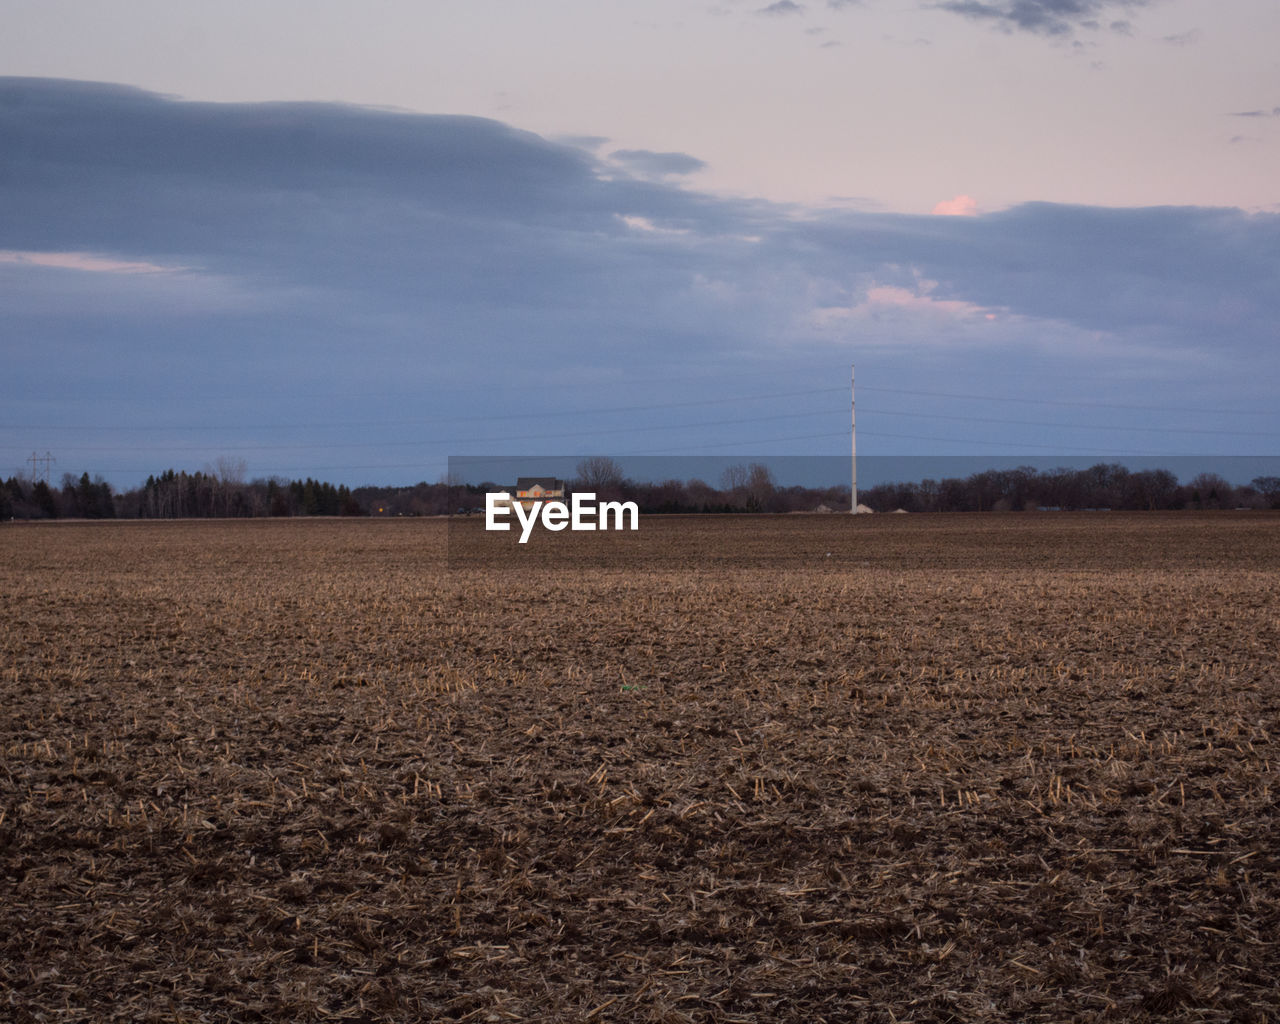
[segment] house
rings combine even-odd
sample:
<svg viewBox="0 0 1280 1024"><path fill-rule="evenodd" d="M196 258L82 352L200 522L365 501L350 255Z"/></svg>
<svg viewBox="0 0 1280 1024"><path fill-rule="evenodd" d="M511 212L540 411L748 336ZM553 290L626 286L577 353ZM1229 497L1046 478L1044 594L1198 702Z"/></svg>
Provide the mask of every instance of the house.
<svg viewBox="0 0 1280 1024"><path fill-rule="evenodd" d="M526 509L532 509L535 502L542 501L564 501L566 492L565 481L550 477L519 477L515 485L514 498Z"/></svg>

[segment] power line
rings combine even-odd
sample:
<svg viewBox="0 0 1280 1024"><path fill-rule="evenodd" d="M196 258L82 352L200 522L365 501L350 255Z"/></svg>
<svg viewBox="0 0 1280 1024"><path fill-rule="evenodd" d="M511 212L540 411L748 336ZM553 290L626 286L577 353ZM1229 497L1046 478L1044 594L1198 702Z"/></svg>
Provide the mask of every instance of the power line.
<svg viewBox="0 0 1280 1024"><path fill-rule="evenodd" d="M1209 414L1214 415L1252 415L1275 416L1276 410L1210 409L1181 406L1176 407L1144 405L1132 405L1083 401L1068 401L968 394L948 392L938 392L878 387L860 387L859 390L924 397L936 397L1004 403L1016 403L1081 408L1103 408L1136 411Z"/></svg>
<svg viewBox="0 0 1280 1024"><path fill-rule="evenodd" d="M737 447L750 445L754 446L792 441L832 438L848 438L848 431L765 439L757 439L674 448L618 453L622 455L668 454L683 451L700 451L709 448ZM1015 447L1005 440L985 440L950 437L938 437L878 432L859 430L859 437L867 437L929 441L950 444L965 444L991 446L1007 448ZM1020 443L1016 446L1019 454L1024 449L1034 449L1055 452L1065 455L1061 450L1062 445L1043 445ZM1135 453L1100 449L1076 451L1070 454L1131 456Z"/></svg>
<svg viewBox="0 0 1280 1024"><path fill-rule="evenodd" d="M1258 459L1266 456L1235 456L1209 453L1179 454L1090 449L1061 450L1061 446L1035 445L1019 445L1015 451L1007 453L990 452L984 457L1011 457L1034 454L1023 449L1043 449L1050 458L1102 457L1156 459L1187 458L1231 458ZM847 430L829 433L797 435L698 445L685 447L610 453L619 457L641 457L750 446L760 446L788 442L839 438L848 439ZM254 477L306 475L341 472L371 472L402 469L423 470L423 462L417 461L408 463L367 463L334 466L260 467ZM1012 447L1008 442L949 437L945 438L919 435L891 434L859 431L860 435L881 438L917 440L953 444ZM526 457L581 457L594 453L584 450L576 453L561 453L543 456L531 455L469 456L476 459L489 458L497 462ZM112 473L141 475L155 472L153 467L146 469L114 467ZM925 457L983 457L970 452L963 455L938 455ZM847 453L838 452L825 456L819 455L813 457L847 458ZM884 458L906 458L914 456L888 455Z"/></svg>
<svg viewBox="0 0 1280 1024"><path fill-rule="evenodd" d="M860 435L881 438L931 441L950 444L970 444L1014 448L1018 454L1024 449L1035 449L1067 454L1062 451L1062 445L1048 445L1019 442L1016 446L1006 440L995 441L950 437L944 438L916 435L859 431ZM1091 449L1082 451L1075 451L1070 454L1127 456L1131 456L1136 453L1116 450Z"/></svg>
<svg viewBox="0 0 1280 1024"><path fill-rule="evenodd" d="M441 416L400 420L329 420L318 423L287 423L123 426L113 425L110 429L121 432L154 432L158 430L199 430L348 429L356 427L407 427L440 423L512 421L536 418L527 413L495 413ZM1177 414L1275 416L1275 410L1221 409L1076 401L864 386L861 391L922 397L1073 408L1095 408ZM841 387L796 390L687 401L566 409L539 410L536 419L559 418L588 415L611 415L682 408L688 408L840 393L846 390ZM4 424L0 429L75 431L89 428L62 424ZM1068 427L1077 425L974 417L973 422ZM911 413L883 410L867 410L874 414L946 418L939 414ZM1081 426L1077 429L1155 430L1159 428ZM1240 436L1280 436L1276 435L1257 435L1243 431L1225 432ZM103 429L101 424L94 424L91 429ZM1195 433L1213 433L1202 429Z"/></svg>
<svg viewBox="0 0 1280 1024"><path fill-rule="evenodd" d="M223 444L189 445L74 446L71 451L100 453L163 452L225 453L230 452L303 451L371 448L400 448L478 445L536 440L563 440L583 437L581 430L557 433L458 438L430 438L401 441L389 440L358 442L306 442L282 444L227 445ZM1205 436L1280 438L1280 433L1192 428L1170 428L1109 424L1079 424L875 409L863 410L868 415L1074 430L1084 430L1125 433L1131 432ZM669 430L692 430L713 427L772 422L838 414L844 411L832 409L790 414L781 414L673 424L638 425L590 430L591 436L630 434ZM950 438L918 438L914 435L876 434L872 432L866 435L946 441ZM667 406L640 408L676 408L694 403L673 403ZM1008 442L971 441L980 444L1004 444ZM523 416L495 417L501 419L528 418Z"/></svg>
<svg viewBox="0 0 1280 1024"><path fill-rule="evenodd" d="M442 423L502 421L536 418L527 413L508 414L473 414L462 416L442 416L408 420L354 421L347 420L305 424L295 422L251 425L244 424L159 427L113 427L114 430L129 431L232 429L313 429L317 428L387 426L402 427ZM615 414L742 403L781 398L803 397L841 392L844 388L823 388L689 401L626 406L615 406L568 410L540 410L536 415L537 419L583 415ZM0 425L0 429L45 429L36 425ZM46 429L61 430L84 430L84 426L53 425Z"/></svg>
<svg viewBox="0 0 1280 1024"><path fill-rule="evenodd" d="M1192 428L1174 428L1096 424L1078 424L1058 422L1049 422L925 413L905 412L873 409L865 411L873 415L892 416L953 421L1056 428L1075 430L1087 430L1121 432L1143 432L1163 434L1184 434L1280 438L1280 432L1239 431Z"/></svg>
<svg viewBox="0 0 1280 1024"><path fill-rule="evenodd" d="M580 443L600 437L677 430L688 431L844 414L843 408L683 423L664 423L513 436L378 441L233 445L211 444L203 445L91 446L72 448L73 452L118 453L198 453L316 451L348 449L426 448L484 446L517 442L559 440ZM167 427L10 427L5 429L118 430L155 432L165 430L253 429L257 430L421 426L439 423L538 421L579 416L606 416L800 398L847 392L844 387L781 391L721 398L587 408L540 410L536 413L509 413L430 417L417 420L327 421L323 424L225 424L214 427L181 426ZM1135 425L1078 424L884 409L865 409L869 415L1036 428L1172 435L1277 438L1280 433L1204 428L1165 428ZM1212 409L1031 398L870 386L861 389L879 394L1085 409L1112 409L1150 413L1225 415L1275 415L1247 409ZM706 443L617 454L657 454L762 446L790 442L847 437L847 431ZM1032 449L1061 452L1063 446L1008 441L863 431L867 437L1006 448L1018 452ZM308 468L302 472L415 468L420 463ZM44 461L46 482L52 456L39 457L33 452L31 460L34 475L39 461ZM1092 455L1132 456L1136 453L1094 448ZM1074 448L1069 455L1090 454ZM147 471L112 469L116 473Z"/></svg>
<svg viewBox="0 0 1280 1024"><path fill-rule="evenodd" d="M584 437L582 430L565 433L474 438L455 438L400 441L338 442L288 444L172 446L130 446L126 447L92 446L75 447L74 451L97 452L209 452L316 450L328 450L358 448L383 448L502 443L532 440L558 440ZM678 430L806 418L828 414L825 410L809 412L686 423L618 427L591 431L591 436L639 433L649 431Z"/></svg>

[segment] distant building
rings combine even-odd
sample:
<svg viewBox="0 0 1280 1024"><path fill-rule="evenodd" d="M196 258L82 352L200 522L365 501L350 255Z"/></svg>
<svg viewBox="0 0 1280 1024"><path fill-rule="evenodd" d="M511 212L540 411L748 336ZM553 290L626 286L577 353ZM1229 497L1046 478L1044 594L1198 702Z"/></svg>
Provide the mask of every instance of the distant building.
<svg viewBox="0 0 1280 1024"><path fill-rule="evenodd" d="M514 493L515 499L526 509L531 509L536 501L564 501L566 492L565 481L550 477L522 477L517 480Z"/></svg>

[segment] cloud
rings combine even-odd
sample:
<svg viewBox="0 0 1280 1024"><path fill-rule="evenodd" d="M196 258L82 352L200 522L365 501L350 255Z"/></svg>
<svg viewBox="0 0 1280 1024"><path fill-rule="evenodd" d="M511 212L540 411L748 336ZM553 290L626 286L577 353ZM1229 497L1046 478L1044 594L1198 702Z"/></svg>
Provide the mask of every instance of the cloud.
<svg viewBox="0 0 1280 1024"><path fill-rule="evenodd" d="M804 13L804 7L793 0L775 0L777 1L757 10L756 14L767 16L784 16L800 14Z"/></svg>
<svg viewBox="0 0 1280 1024"><path fill-rule="evenodd" d="M1081 328L1117 333L1154 330L1179 345L1202 346L1211 322L1247 350L1261 342L1261 318L1274 301L1265 295L1275 271L1266 269L1266 260L1280 255L1280 218L1237 211L1189 208L1108 209L1035 203L980 217L935 219L946 231L937 239L938 252L928 259L916 258L923 274L946 283L938 292L983 306L1007 308L1028 317L1071 323ZM968 248L969 263L950 244L961 239ZM1230 309L1231 329L1218 320Z"/></svg>
<svg viewBox="0 0 1280 1024"><path fill-rule="evenodd" d="M686 153L674 152L658 152L639 149L615 150L609 154L609 159L625 168L630 172L645 177L664 177L690 174L705 168L706 164L701 160Z"/></svg>
<svg viewBox="0 0 1280 1024"><path fill-rule="evenodd" d="M249 472L315 475L335 464L363 468L324 474L353 484L428 471L383 469L377 455L347 452L356 442L404 453L394 464L421 465L434 453L480 452L552 412L609 405L618 395L655 411L627 414L637 451L672 422L658 405L726 401L744 385L723 382L725 365L748 367L764 380L799 375L823 382L852 352L876 352L878 378L917 381L936 372L951 389L979 394L1011 366L1030 380L1107 373L1120 365L1164 374L1167 399L1195 406L1214 387L1245 404L1279 374L1273 327L1280 319L1280 215L1197 208L1106 209L1036 203L984 214L964 195L942 202L937 210L969 216L915 216L836 206L818 211L700 193L678 178L700 164L690 155L625 150L606 159L492 120L399 113L328 104L187 103L121 86L0 78L0 303L10 335L27 341L7 351L0 406L29 432L9 433L8 445L45 445L49 429L82 426L89 438L105 424L228 424L207 436L213 459L241 425L265 424L257 442L292 446L286 454L255 456ZM132 482L185 456L122 454L117 462L76 466ZM619 419L605 414L563 421L570 437L559 450L591 446L592 429L618 429ZM937 365L919 355L943 351L957 362Z"/></svg>
<svg viewBox="0 0 1280 1024"><path fill-rule="evenodd" d="M1230 116L1249 118L1263 118L1280 117L1280 107L1274 107L1269 110L1261 109L1239 112L1233 112Z"/></svg>
<svg viewBox="0 0 1280 1024"><path fill-rule="evenodd" d="M934 216L975 216L977 212L977 202L971 196L961 194L956 196L952 199L938 202L931 211Z"/></svg>
<svg viewBox="0 0 1280 1024"><path fill-rule="evenodd" d="M552 137L552 141L566 145L594 152L608 144L611 140L607 137L591 135L561 135Z"/></svg>
<svg viewBox="0 0 1280 1024"><path fill-rule="evenodd" d="M934 328L940 323L978 320L993 321L1000 317L1000 311L985 308L964 300L939 298L934 295L939 282L921 278L918 273L910 284L882 284L873 278L849 305L817 306L814 311L814 322L820 327L847 326L862 321L884 321L888 319L928 320Z"/></svg>
<svg viewBox="0 0 1280 1024"><path fill-rule="evenodd" d="M142 261L126 261L91 253L77 252L24 252L0 250L0 264L13 264L36 267L50 267L94 273L131 274L175 273L190 269L184 267L164 266Z"/></svg>
<svg viewBox="0 0 1280 1024"><path fill-rule="evenodd" d="M994 0L990 3L979 0L945 0L932 6L977 21L991 23L1006 31L1021 31L1048 36L1069 36L1078 28L1097 30L1100 19L1114 9L1126 10L1147 6L1150 0ZM1112 24L1113 31L1128 32L1131 27L1128 21L1116 19Z"/></svg>
<svg viewBox="0 0 1280 1024"><path fill-rule="evenodd" d="M690 230L686 228L672 228L659 226L647 217L635 215L619 215L619 219L628 227L635 231L661 235L690 235Z"/></svg>

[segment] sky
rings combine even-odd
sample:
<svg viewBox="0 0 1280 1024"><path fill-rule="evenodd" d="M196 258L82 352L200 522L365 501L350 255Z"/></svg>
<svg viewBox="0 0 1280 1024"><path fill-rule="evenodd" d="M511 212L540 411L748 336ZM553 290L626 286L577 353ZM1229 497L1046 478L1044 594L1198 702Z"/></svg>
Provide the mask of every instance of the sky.
<svg viewBox="0 0 1280 1024"><path fill-rule="evenodd" d="M231 2L8 0L0 17L0 475L32 473L31 454L53 456L52 478L88 471L126 489L163 470L243 465L245 477L313 477L354 486L440 479L451 455L831 455L849 450L849 365L857 364L858 452L873 455L1086 458L1280 453L1280 55L1280 6L1269 0L863 0L710 2Z"/></svg>

